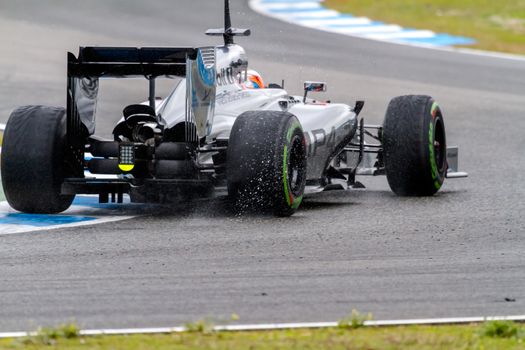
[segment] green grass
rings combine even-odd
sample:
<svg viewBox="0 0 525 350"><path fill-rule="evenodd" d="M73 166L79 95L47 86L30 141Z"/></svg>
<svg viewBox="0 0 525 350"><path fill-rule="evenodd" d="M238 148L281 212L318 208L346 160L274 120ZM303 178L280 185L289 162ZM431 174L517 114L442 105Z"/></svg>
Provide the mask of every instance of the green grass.
<svg viewBox="0 0 525 350"><path fill-rule="evenodd" d="M357 310L353 309L350 315L342 319L338 322L338 326L339 328L348 329L348 328L353 329L364 327L367 320L372 320L373 318L371 312L366 315L361 314Z"/></svg>
<svg viewBox="0 0 525 350"><path fill-rule="evenodd" d="M487 50L521 54L525 54L525 0L387 0L325 0L325 6L358 16L364 16L389 23L420 29L428 29L438 32L465 36L476 39L478 43L470 47Z"/></svg>
<svg viewBox="0 0 525 350"><path fill-rule="evenodd" d="M39 328L36 332L36 334L29 337L20 339L21 340L13 344L16 345L33 346L37 348L44 346L56 345L59 340L68 340L75 339L79 338L79 334L80 330L75 323L68 323L51 328Z"/></svg>
<svg viewBox="0 0 525 350"><path fill-rule="evenodd" d="M446 326L415 326L375 328L371 327L291 330L275 331L231 332L211 332L195 330L191 332L153 335L107 336L85 337L79 336L74 326L72 331L69 324L54 329L48 329L30 338L0 340L0 349L51 349L55 350L66 349L95 349L99 350L122 349L130 350L151 349L191 350L198 349L249 349L253 350L264 349L280 350L301 349L368 349L415 349L419 350L432 349L478 349L491 350L524 349L523 326L510 322L497 321L480 325Z"/></svg>

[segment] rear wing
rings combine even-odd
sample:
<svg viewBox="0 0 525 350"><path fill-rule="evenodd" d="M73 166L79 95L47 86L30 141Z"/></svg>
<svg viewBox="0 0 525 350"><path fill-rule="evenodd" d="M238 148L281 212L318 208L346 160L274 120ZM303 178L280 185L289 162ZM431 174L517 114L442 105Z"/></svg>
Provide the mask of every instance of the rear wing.
<svg viewBox="0 0 525 350"><path fill-rule="evenodd" d="M155 78L160 77L190 77L190 87L187 94L189 102L197 100L191 96L196 94L208 96L210 91L203 91L203 89L213 90L213 101L206 101L214 107L216 67L215 69L215 48L147 48L125 47L80 47L78 57L68 52L67 87L67 128L70 144L82 143L85 137L95 132L95 120L98 90L100 78L126 78L143 77L150 81L149 104L155 109ZM190 103L187 114L188 120L194 120L193 111L197 106L190 106L196 103ZM201 85L202 76L207 77L205 86ZM201 82L201 84L194 84L193 81ZM210 49L213 54L209 59ZM213 113L213 108L207 110ZM201 116L207 119L209 115ZM198 74L192 74L192 70Z"/></svg>
<svg viewBox="0 0 525 350"><path fill-rule="evenodd" d="M81 78L88 77L95 78L108 77L119 78L143 76L147 78L162 76L186 76L186 63L187 59L195 59L199 50L195 48L146 48L124 47L80 47L77 59L72 53L68 53L68 77L74 77Z"/></svg>

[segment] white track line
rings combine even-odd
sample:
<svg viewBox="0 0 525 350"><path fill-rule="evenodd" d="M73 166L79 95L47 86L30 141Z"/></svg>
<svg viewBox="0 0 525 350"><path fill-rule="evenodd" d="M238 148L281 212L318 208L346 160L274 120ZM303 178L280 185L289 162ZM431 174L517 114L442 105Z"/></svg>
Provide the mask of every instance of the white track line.
<svg viewBox="0 0 525 350"><path fill-rule="evenodd" d="M343 18L321 19L311 19L297 20L301 25L308 26L316 27L320 26L343 25L367 25L372 23L371 19L364 17L357 17L353 18Z"/></svg>
<svg viewBox="0 0 525 350"><path fill-rule="evenodd" d="M377 26L355 26L343 28L333 28L333 31L339 33L346 34L365 35L375 33L399 33L404 29L397 25L379 25Z"/></svg>
<svg viewBox="0 0 525 350"><path fill-rule="evenodd" d="M414 38L431 38L436 34L432 31L426 30L417 30L413 31L406 31L394 33L383 33L367 34L363 35L368 38L381 39L391 39Z"/></svg>
<svg viewBox="0 0 525 350"><path fill-rule="evenodd" d="M309 12L305 12L285 13L275 13L275 15L280 17L287 18L292 18L296 17L301 18L326 18L338 16L340 14L336 11L332 10L328 10L322 9L323 10Z"/></svg>
<svg viewBox="0 0 525 350"><path fill-rule="evenodd" d="M266 8L270 10L274 10L295 9L320 9L321 7L320 3L318 2L295 2L293 3L270 3L266 4Z"/></svg>
<svg viewBox="0 0 525 350"><path fill-rule="evenodd" d="M412 319L400 320L389 320L365 321L364 325L368 327L393 326L416 325L432 325L455 324L462 324L479 323L489 321L501 320L518 321L525 321L525 315L518 315L514 316L471 317L455 318ZM338 326L338 322L312 322L310 323L284 323L239 325L219 325L212 328L215 331L260 331L275 330L298 329L327 328L333 328ZM177 333L188 331L185 327L161 327L157 328L137 328L115 329L95 329L81 330L80 335L88 336L101 335L120 335L143 334L154 334ZM29 336L37 334L35 332L5 332L0 334L0 338L16 338Z"/></svg>
<svg viewBox="0 0 525 350"><path fill-rule="evenodd" d="M0 236L14 235L15 234L29 233L41 231L48 231L62 229L73 228L83 226L92 226L100 224L117 222L132 219L137 217L139 215L111 216L105 217L93 215L93 220L64 224L58 224L46 226L36 226L26 225L20 224L0 225L0 229L4 232L0 232ZM67 216L67 212L66 214L59 214L62 215ZM69 231L74 233L74 230ZM84 216L90 216L89 214Z"/></svg>

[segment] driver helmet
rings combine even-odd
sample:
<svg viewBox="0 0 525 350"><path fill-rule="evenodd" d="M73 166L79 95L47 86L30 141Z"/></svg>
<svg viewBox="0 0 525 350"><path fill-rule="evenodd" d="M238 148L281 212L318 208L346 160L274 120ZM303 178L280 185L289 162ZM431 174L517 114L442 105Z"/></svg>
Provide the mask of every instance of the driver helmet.
<svg viewBox="0 0 525 350"><path fill-rule="evenodd" d="M264 87L264 82L261 75L258 72L254 70L248 70L247 75L246 84L245 82L245 87L251 89L263 89Z"/></svg>

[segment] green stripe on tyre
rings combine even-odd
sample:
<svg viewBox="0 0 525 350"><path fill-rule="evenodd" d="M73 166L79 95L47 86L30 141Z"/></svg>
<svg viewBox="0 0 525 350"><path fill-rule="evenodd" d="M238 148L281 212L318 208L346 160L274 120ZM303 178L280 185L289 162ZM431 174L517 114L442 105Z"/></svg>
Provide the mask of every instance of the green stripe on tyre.
<svg viewBox="0 0 525 350"><path fill-rule="evenodd" d="M439 106L435 101L432 105L431 110L431 114L433 118L435 118L437 110Z"/></svg>
<svg viewBox="0 0 525 350"><path fill-rule="evenodd" d="M295 198L292 206L293 209L297 209L300 205L302 201L303 197L302 195L299 197Z"/></svg>
<svg viewBox="0 0 525 350"><path fill-rule="evenodd" d="M294 209L297 209L300 205L302 201L303 197L302 195L296 198L292 197L289 190L288 183L288 166L287 162L288 156L288 148L286 144L284 148L283 161L283 181L285 196L288 206L289 206Z"/></svg>
<svg viewBox="0 0 525 350"><path fill-rule="evenodd" d="M293 122L287 133L287 141L290 142L291 142L291 138L295 129L297 128L301 129L301 133L302 131L302 130L299 122L295 121L296 122Z"/></svg>
<svg viewBox="0 0 525 350"><path fill-rule="evenodd" d="M438 170L435 157L434 144L434 126L432 120L429 127L429 147L430 157L431 169L432 179L434 180L434 184L435 188L439 190L441 187L441 183L439 182L438 175Z"/></svg>
<svg viewBox="0 0 525 350"><path fill-rule="evenodd" d="M288 146L286 145L284 146L283 163L283 181L285 196L288 206L294 209L298 208L302 201L303 196L295 198L293 196L290 192L288 184ZM303 132L301 127L300 122L294 121L288 130L287 135L287 142L290 143L295 129L299 128Z"/></svg>
<svg viewBox="0 0 525 350"><path fill-rule="evenodd" d="M284 192L285 196L288 206L292 207L292 201L290 197L290 194L288 186L288 170L287 157L288 149L287 145L284 146L283 163L283 176Z"/></svg>

